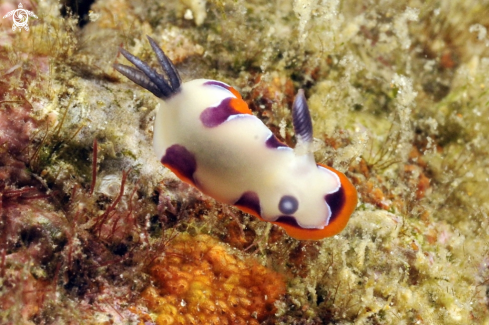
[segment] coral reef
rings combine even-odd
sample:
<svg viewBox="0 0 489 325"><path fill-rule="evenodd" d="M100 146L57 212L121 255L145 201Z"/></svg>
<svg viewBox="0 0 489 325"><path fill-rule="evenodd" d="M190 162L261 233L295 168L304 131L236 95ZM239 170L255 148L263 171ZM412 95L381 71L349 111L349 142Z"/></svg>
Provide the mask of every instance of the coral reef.
<svg viewBox="0 0 489 325"><path fill-rule="evenodd" d="M156 313L156 324L257 324L273 316L276 311L274 304L285 292L285 285L283 276L266 268L252 260L241 260L229 253L223 245L206 235L200 235L194 238L187 235L180 235L172 241L165 251L165 256L156 260L152 265L149 272L152 277L152 285L143 291L141 296L151 312Z"/></svg>

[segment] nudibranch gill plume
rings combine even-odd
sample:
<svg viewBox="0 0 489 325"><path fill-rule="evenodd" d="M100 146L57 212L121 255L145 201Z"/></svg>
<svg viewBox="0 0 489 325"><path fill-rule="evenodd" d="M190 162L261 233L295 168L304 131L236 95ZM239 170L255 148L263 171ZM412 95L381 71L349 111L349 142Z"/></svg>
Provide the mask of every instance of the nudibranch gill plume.
<svg viewBox="0 0 489 325"><path fill-rule="evenodd" d="M316 164L313 154L305 150L301 153L281 142L251 111L246 103L235 89L223 82L205 79L198 79L183 83L174 65L151 37L147 37L164 73L160 74L144 62L123 49L119 52L136 67L114 64L115 69L137 84L151 92L160 99L160 106L155 119L153 144L155 153L162 163L183 181L195 186L204 193L221 202L232 205L265 221L271 222L281 227L292 237L299 239L320 239L337 234L345 227L357 203L357 191L343 173L322 164ZM292 109L293 124L298 146L306 147L312 143L312 122L303 90L299 90L295 98Z"/></svg>

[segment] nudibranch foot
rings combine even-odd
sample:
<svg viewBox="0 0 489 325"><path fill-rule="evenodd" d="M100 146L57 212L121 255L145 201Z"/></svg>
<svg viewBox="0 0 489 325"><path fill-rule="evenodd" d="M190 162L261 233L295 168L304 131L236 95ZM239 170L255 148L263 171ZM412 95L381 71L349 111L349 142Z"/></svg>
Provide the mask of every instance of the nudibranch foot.
<svg viewBox="0 0 489 325"><path fill-rule="evenodd" d="M265 221L273 223L283 228L289 236L299 239L320 239L337 234L345 227L357 204L357 190L344 174L328 166L317 164L309 148L313 140L313 129L311 117L303 89L299 90L292 106L292 120L298 144L294 150L283 143L252 113L247 104L233 87L219 81L198 79L182 83L178 71L154 40L147 37L163 71L164 76L139 59L121 48L122 55L136 67L131 67L119 64L113 65L119 72L160 98L160 107L155 118L153 145L157 158L181 180L193 185L206 194L221 202L232 205Z"/></svg>

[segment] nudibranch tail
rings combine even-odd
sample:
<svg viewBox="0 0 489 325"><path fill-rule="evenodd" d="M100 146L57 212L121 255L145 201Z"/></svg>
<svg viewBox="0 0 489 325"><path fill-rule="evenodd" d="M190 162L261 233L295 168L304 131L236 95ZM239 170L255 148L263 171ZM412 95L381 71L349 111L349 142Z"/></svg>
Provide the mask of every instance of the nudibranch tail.
<svg viewBox="0 0 489 325"><path fill-rule="evenodd" d="M134 64L136 68L120 64L113 64L114 68L129 79L137 84L153 93L156 97L163 99L168 99L179 91L181 83L180 77L174 65L157 45L155 41L148 36L149 41L154 51L163 70L167 76L169 81L162 75L138 58L121 48L120 53L129 61Z"/></svg>
<svg viewBox="0 0 489 325"><path fill-rule="evenodd" d="M299 89L299 90L294 100L292 108L292 112L293 124L296 137L299 143L311 143L313 139L313 132L312 121L306 99L304 93L304 89Z"/></svg>

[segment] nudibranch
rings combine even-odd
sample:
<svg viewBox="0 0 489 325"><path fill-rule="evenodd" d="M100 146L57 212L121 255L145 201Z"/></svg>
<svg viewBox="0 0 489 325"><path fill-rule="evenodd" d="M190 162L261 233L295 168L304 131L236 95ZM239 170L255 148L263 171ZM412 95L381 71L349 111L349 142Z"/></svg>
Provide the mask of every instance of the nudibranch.
<svg viewBox="0 0 489 325"><path fill-rule="evenodd" d="M316 240L335 235L345 227L358 202L355 188L343 173L322 164L316 164L312 152L294 150L283 143L253 114L246 103L235 89L223 82L205 79L198 79L183 83L176 68L155 41L148 37L151 46L163 71L164 76L124 49L120 49L121 54L136 67L115 64L114 68L129 79L151 92L160 99L160 106L155 119L153 144L155 153L162 163L184 181L194 186L204 193L221 202L232 205L263 220L280 226L292 237L303 240L310 239ZM299 90L292 107L292 118L298 146L306 147L312 143L312 122L303 90Z"/></svg>

